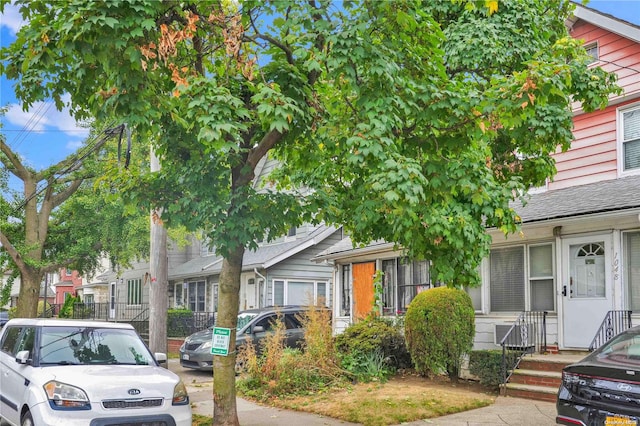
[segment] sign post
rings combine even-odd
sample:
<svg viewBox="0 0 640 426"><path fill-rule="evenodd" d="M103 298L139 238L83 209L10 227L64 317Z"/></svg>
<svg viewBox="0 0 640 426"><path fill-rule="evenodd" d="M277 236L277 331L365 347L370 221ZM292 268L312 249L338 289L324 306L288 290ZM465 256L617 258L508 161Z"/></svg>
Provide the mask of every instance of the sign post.
<svg viewBox="0 0 640 426"><path fill-rule="evenodd" d="M229 353L229 345L230 341L231 329L229 328L214 327L212 338L212 343L211 354L216 355L227 356Z"/></svg>

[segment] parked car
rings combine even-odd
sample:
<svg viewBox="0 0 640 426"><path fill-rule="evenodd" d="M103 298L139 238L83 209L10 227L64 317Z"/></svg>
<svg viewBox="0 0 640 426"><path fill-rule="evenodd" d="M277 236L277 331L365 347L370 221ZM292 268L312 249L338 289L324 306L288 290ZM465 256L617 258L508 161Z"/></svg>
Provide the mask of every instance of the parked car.
<svg viewBox="0 0 640 426"><path fill-rule="evenodd" d="M7 311L0 311L0 328L2 327L8 322L9 318L9 312Z"/></svg>
<svg viewBox="0 0 640 426"><path fill-rule="evenodd" d="M580 361L564 368L562 372L562 381L558 394L556 423L568 425L637 425L640 419L640 327L634 327L619 334L604 345Z"/></svg>
<svg viewBox="0 0 640 426"><path fill-rule="evenodd" d="M257 351L260 352L263 340L271 331L278 318L284 321L285 329L285 347L299 347L304 339L304 330L299 318L305 313L308 308L303 306L293 306L273 307L246 310L239 313L236 328L236 346L242 345L249 339L255 346ZM187 337L179 350L180 358L180 363L183 367L209 371L213 367L212 342L214 325Z"/></svg>
<svg viewBox="0 0 640 426"><path fill-rule="evenodd" d="M80 320L42 319L10 319L0 331L0 417L12 425L30 426L35 425L83 425L165 425L188 426L192 425L192 413L186 388L178 376L158 363L168 361L165 353L152 354L131 324Z"/></svg>

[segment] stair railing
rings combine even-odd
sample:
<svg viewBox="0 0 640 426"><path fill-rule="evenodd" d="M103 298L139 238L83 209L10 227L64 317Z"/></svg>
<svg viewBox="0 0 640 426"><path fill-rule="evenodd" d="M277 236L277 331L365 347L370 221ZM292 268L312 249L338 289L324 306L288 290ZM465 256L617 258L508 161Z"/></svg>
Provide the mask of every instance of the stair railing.
<svg viewBox="0 0 640 426"><path fill-rule="evenodd" d="M506 384L524 356L535 352L544 353L547 349L547 330L546 323L547 311L523 311L519 315L515 322L509 329L500 342L502 349L502 373L503 391L506 391Z"/></svg>
<svg viewBox="0 0 640 426"><path fill-rule="evenodd" d="M607 312L604 319L594 337L589 347L589 351L593 351L597 349L619 333L627 329L631 328L632 324L631 316L633 312L630 310L613 310Z"/></svg>

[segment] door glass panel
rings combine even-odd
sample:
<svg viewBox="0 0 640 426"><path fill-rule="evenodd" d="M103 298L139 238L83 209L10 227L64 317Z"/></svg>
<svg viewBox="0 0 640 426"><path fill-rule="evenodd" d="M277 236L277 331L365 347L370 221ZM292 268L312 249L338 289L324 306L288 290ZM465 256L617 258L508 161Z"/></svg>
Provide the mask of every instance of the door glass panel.
<svg viewBox="0 0 640 426"><path fill-rule="evenodd" d="M572 245L570 251L571 255L571 261L570 294L572 298L581 298L606 297L605 290L605 268L604 243L601 242L576 245Z"/></svg>

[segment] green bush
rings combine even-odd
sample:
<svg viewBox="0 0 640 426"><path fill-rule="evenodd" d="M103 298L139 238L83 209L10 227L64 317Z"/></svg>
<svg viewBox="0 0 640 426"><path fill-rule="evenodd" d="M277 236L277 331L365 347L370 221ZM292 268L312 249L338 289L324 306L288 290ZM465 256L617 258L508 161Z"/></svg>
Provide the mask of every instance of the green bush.
<svg viewBox="0 0 640 426"><path fill-rule="evenodd" d="M372 315L351 325L335 338L335 343L343 368L355 375L357 380L366 381L374 378L383 379L401 369L412 368L411 358L407 350L401 326L387 319Z"/></svg>
<svg viewBox="0 0 640 426"><path fill-rule="evenodd" d="M193 312L188 309L168 309L167 326L167 337L185 337L189 335L193 332L192 328L193 318Z"/></svg>
<svg viewBox="0 0 640 426"><path fill-rule="evenodd" d="M422 374L439 374L446 371L451 381L457 382L463 357L472 350L475 331L475 314L471 299L465 291L459 289L446 287L438 287L419 293L409 305L405 317L405 335L408 349L417 371Z"/></svg>
<svg viewBox="0 0 640 426"><path fill-rule="evenodd" d="M480 383L486 386L495 387L497 388L502 382L502 351L498 350L476 350L469 353L469 369L470 373L478 377Z"/></svg>
<svg viewBox="0 0 640 426"><path fill-rule="evenodd" d="M74 305L78 304L81 302L79 297L72 296L68 294L65 299L64 303L60 309L58 316L60 318L74 318Z"/></svg>

